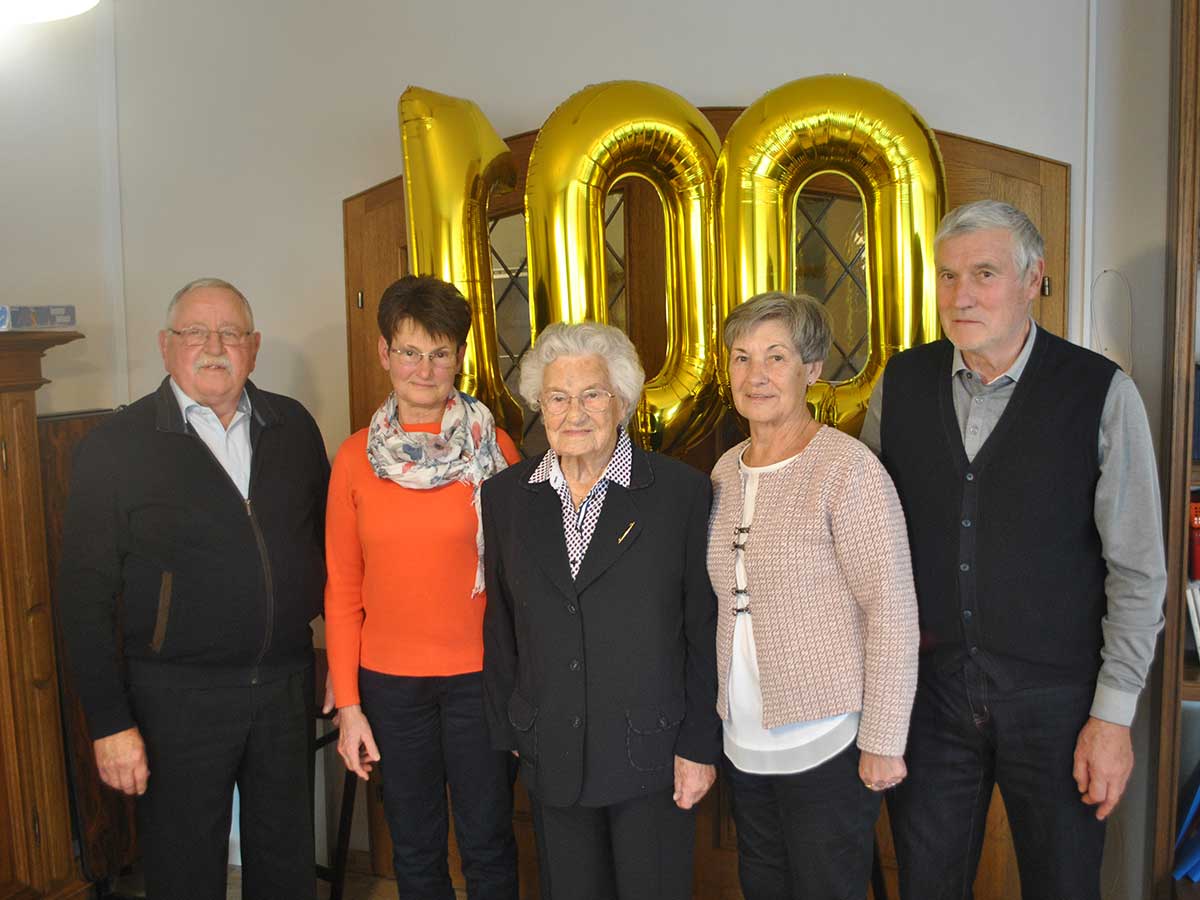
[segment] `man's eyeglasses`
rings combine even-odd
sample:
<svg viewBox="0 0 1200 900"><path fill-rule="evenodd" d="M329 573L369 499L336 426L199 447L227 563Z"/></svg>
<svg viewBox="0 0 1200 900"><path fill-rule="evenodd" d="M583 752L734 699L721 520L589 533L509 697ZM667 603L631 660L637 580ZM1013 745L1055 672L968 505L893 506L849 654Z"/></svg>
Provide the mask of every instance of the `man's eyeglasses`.
<svg viewBox="0 0 1200 900"><path fill-rule="evenodd" d="M245 331L230 327L223 327L215 331L203 326L190 326L180 330L167 327L166 331L183 339L184 345L190 347L200 347L206 345L211 334L216 333L221 344L227 346L238 346L244 343L253 332Z"/></svg>
<svg viewBox="0 0 1200 900"><path fill-rule="evenodd" d="M395 356L398 364L401 368L409 369L418 367L423 359L428 359L432 367L439 370L446 370L454 368L457 363L457 352L443 348L424 353L411 348L389 348L389 353Z"/></svg>
<svg viewBox="0 0 1200 900"><path fill-rule="evenodd" d="M573 400L578 400L583 409L589 412L602 412L608 409L615 395L604 389L587 389L577 396L570 395L562 392L551 392L543 394L540 399L540 405L544 414L554 416L565 414Z"/></svg>

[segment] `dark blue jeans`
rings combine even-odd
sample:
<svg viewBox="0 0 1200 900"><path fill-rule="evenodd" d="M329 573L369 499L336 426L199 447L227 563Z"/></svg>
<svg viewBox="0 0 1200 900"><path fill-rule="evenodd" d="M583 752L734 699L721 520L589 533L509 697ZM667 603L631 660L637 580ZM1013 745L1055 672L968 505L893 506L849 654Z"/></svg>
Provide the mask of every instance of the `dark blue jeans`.
<svg viewBox="0 0 1200 900"><path fill-rule="evenodd" d="M401 900L455 900L447 864L448 816L445 786L449 785L457 841L470 900L516 900L518 893L516 847L512 827L512 790L517 768L511 753L492 751L484 718L481 673L439 677L392 676L360 668L359 682L362 705L380 752L384 807L393 843L393 863Z"/></svg>
<svg viewBox="0 0 1200 900"><path fill-rule="evenodd" d="M1090 683L1001 691L977 666L968 662L963 670L942 674L923 669L916 694L906 758L909 775L887 800L898 858L901 900L971 899L993 786L1000 786L1018 859L1023 900L1099 900L1104 824L1094 818L1094 808L1083 805L1072 773L1076 738L1088 717L1095 685Z"/></svg>
<svg viewBox="0 0 1200 900"><path fill-rule="evenodd" d="M741 772L725 758L723 771L732 790L733 817L737 832L740 884L745 900L859 900L867 895L874 842L874 825L881 807L880 795L865 788L858 775L860 752L853 744L833 758L808 771L784 775L760 775Z"/></svg>

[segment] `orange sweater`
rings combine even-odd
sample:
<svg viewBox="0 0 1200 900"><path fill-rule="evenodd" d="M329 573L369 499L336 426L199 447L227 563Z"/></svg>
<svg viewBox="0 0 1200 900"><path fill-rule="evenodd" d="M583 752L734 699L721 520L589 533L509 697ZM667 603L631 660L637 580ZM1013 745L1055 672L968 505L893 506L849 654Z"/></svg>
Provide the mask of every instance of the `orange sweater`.
<svg viewBox="0 0 1200 900"><path fill-rule="evenodd" d="M428 490L408 489L376 475L366 456L367 428L354 433L341 446L332 465L326 520L326 550L328 577L325 594L326 642L337 707L359 704L358 667L388 674L410 676L445 676L482 670L482 627L485 599L471 597L477 563L475 514L468 484L454 483ZM498 428L497 437L502 454L511 464L520 458L510 437ZM439 424L404 425L406 430L436 433Z"/></svg>

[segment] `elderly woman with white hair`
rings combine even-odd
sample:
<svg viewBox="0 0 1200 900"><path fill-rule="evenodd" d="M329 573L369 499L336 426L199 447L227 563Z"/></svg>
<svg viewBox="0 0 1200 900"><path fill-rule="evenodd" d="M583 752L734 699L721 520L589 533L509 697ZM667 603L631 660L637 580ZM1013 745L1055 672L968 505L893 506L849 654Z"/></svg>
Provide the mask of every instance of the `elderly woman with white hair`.
<svg viewBox="0 0 1200 900"><path fill-rule="evenodd" d="M742 893L747 900L800 897L818 900L866 896L881 793L905 778L904 751L917 674L917 609L903 512L889 474L862 443L815 420L806 402L808 388L819 376L832 340L828 316L820 302L808 297L769 292L750 299L730 313L724 328L732 400L749 425L750 437L724 454L712 471L714 497L707 567L718 594L718 709L724 721L725 772L732 791Z"/></svg>
<svg viewBox="0 0 1200 900"><path fill-rule="evenodd" d="M555 324L544 330L522 364L520 391L530 406L541 410L550 447L545 455L516 464L483 484L482 503L488 604L484 624L484 702L494 748L515 752L533 803L543 896L659 900L691 898L694 807L714 781L720 750L720 724L715 712L715 602L705 566L710 493L708 479L683 463L635 447L626 426L640 399L644 375L634 347L624 334L608 325Z"/></svg>

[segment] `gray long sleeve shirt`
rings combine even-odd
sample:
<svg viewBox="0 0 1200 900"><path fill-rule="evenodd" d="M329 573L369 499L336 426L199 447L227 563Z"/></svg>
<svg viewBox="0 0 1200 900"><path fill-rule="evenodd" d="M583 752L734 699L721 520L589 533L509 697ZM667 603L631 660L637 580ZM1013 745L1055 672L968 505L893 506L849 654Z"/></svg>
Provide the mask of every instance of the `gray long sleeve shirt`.
<svg viewBox="0 0 1200 900"><path fill-rule="evenodd" d="M1153 447L1145 410L1133 381L1123 371L1115 371L1102 410L1098 442L1100 473L1094 500L1094 518L1108 572L1104 583L1108 607L1102 623L1102 660L1090 715L1120 725L1130 725L1154 655L1157 635L1162 626L1166 576L1161 525L1161 506ZM951 371L953 400L967 458L972 461L1001 418L1030 357L1037 328L1033 323L1019 356L1007 372L987 384L967 367L959 350L954 351ZM883 377L871 395L860 439L878 455L881 449Z"/></svg>

